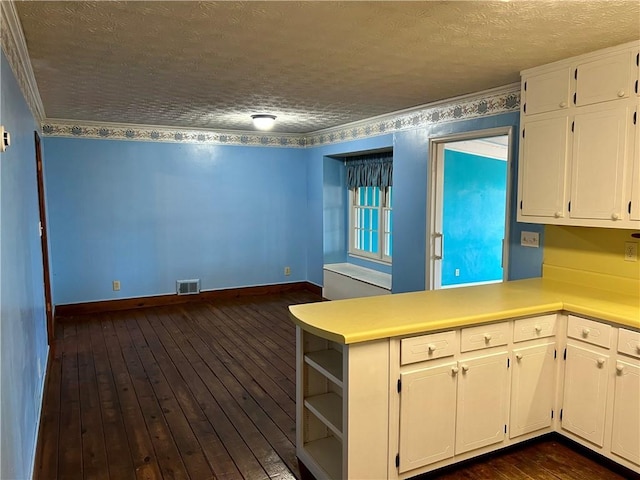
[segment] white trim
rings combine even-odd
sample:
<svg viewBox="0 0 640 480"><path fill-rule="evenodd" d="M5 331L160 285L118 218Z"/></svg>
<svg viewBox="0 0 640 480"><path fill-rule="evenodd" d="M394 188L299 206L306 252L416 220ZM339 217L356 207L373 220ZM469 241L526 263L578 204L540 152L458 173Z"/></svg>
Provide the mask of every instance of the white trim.
<svg viewBox="0 0 640 480"><path fill-rule="evenodd" d="M350 263L337 263L335 264L327 264L323 265L323 270L330 271L351 278L355 280L382 288L386 290L391 290L392 275Z"/></svg>
<svg viewBox="0 0 640 480"><path fill-rule="evenodd" d="M40 401L37 413L37 422L35 431L35 435L33 447L33 455L28 478L33 479L35 474L37 455L37 450L40 433L41 422L42 418L43 406L45 402L45 389L47 384L50 355L51 350L49 345L47 345L46 352L46 358L44 368L44 373L42 376L42 382L40 388Z"/></svg>
<svg viewBox="0 0 640 480"><path fill-rule="evenodd" d="M27 102L36 120L41 121L45 116L45 110L39 92L29 56L25 38L17 12L14 4L14 0L2 0L0 3L0 23L4 24L2 30L1 41L3 49L12 68Z"/></svg>
<svg viewBox="0 0 640 480"><path fill-rule="evenodd" d="M445 144L445 150L450 151L454 151L498 160L507 161L508 159L508 145L500 145L480 139L477 140L468 140L457 142L453 142Z"/></svg>

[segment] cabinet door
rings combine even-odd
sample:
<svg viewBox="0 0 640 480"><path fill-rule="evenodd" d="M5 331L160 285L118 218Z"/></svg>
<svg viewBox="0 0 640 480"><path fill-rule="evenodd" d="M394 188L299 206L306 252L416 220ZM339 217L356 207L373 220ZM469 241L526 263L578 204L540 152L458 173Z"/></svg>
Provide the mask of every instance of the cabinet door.
<svg viewBox="0 0 640 480"><path fill-rule="evenodd" d="M565 376L562 428L571 432L599 446L603 445L605 417L605 410L607 398L607 365L610 358L606 355L568 343L566 355Z"/></svg>
<svg viewBox="0 0 640 480"><path fill-rule="evenodd" d="M631 181L630 202L627 206L630 220L640 221L640 117L640 104L637 104L635 111L636 116L635 135L635 148L631 164L631 168L632 176Z"/></svg>
<svg viewBox="0 0 640 480"><path fill-rule="evenodd" d="M632 92L632 67L633 63L631 51L627 51L577 65L576 82L576 106L581 106L629 97Z"/></svg>
<svg viewBox="0 0 640 480"><path fill-rule="evenodd" d="M570 83L571 71L569 67L565 67L558 70L530 76L524 79L523 88L523 114L530 115L542 113L568 108L570 97Z"/></svg>
<svg viewBox="0 0 640 480"><path fill-rule="evenodd" d="M635 363L619 360L616 364L616 371L611 451L616 454L640 465L640 363Z"/></svg>
<svg viewBox="0 0 640 480"><path fill-rule="evenodd" d="M456 361L441 366L421 369L401 374L402 390L400 396L400 438L399 455L400 459L399 472L405 472L453 456L454 451L456 389Z"/></svg>
<svg viewBox="0 0 640 480"><path fill-rule="evenodd" d="M535 216L555 218L564 217L567 204L566 197L566 179L568 170L569 146L568 141L569 121L566 115L555 115L551 116L547 115L542 118L524 124L523 134L519 167L520 171L520 180L519 184L520 214L524 216Z"/></svg>
<svg viewBox="0 0 640 480"><path fill-rule="evenodd" d="M460 370L458 381L458 405L456 419L456 444L455 453L460 454L477 448L504 441L506 426L507 385L508 373L507 366L508 352L501 352L459 362Z"/></svg>
<svg viewBox="0 0 640 480"><path fill-rule="evenodd" d="M583 219L622 220L624 199L623 194L625 162L629 145L628 136L631 112L629 106L615 107L575 115L575 121L572 160L570 217Z"/></svg>
<svg viewBox="0 0 640 480"><path fill-rule="evenodd" d="M513 352L513 362L510 417L510 439L514 437L550 426L555 390L555 343L516 349Z"/></svg>

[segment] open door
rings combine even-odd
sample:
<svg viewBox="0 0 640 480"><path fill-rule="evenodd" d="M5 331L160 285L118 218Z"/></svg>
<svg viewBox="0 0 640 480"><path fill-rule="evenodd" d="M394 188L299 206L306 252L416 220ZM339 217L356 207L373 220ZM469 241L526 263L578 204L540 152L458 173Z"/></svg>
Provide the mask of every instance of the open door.
<svg viewBox="0 0 640 480"><path fill-rule="evenodd" d="M40 232L43 266L44 296L45 294L46 315L48 339L48 343L51 344L54 337L54 318L52 306L52 300L50 278L46 215L44 184L42 161L41 143L39 135L34 131L37 174L38 199L39 203Z"/></svg>
<svg viewBox="0 0 640 480"><path fill-rule="evenodd" d="M499 282L507 280L508 210L510 167L510 127L470 133L432 140L431 159L429 240L427 289L449 288Z"/></svg>

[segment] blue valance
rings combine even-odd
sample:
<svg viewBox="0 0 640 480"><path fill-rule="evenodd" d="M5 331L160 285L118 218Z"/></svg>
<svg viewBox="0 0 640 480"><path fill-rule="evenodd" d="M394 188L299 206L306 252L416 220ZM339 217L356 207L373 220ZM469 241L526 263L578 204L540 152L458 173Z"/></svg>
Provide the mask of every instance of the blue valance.
<svg viewBox="0 0 640 480"><path fill-rule="evenodd" d="M392 186L393 160L393 152L381 152L381 153L350 157L346 159L346 174L347 186L349 189L368 186L375 186L383 188Z"/></svg>

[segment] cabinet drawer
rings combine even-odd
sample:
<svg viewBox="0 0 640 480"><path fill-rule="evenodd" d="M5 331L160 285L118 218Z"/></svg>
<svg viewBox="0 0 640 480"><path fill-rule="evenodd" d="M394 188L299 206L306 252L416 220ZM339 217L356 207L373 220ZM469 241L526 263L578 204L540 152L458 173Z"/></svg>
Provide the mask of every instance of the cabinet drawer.
<svg viewBox="0 0 640 480"><path fill-rule="evenodd" d="M506 345L509 339L509 326L508 322L483 325L462 329L461 336L461 352L465 352L497 346Z"/></svg>
<svg viewBox="0 0 640 480"><path fill-rule="evenodd" d="M606 348L610 348L611 326L594 321L571 315L568 316L568 326L567 333L568 337L578 339L588 343Z"/></svg>
<svg viewBox="0 0 640 480"><path fill-rule="evenodd" d="M640 332L633 331L620 328L618 336L618 352L636 357L636 358L640 358Z"/></svg>
<svg viewBox="0 0 640 480"><path fill-rule="evenodd" d="M401 340L401 365L403 365L439 358L451 356L456 352L455 335L454 331L445 332L425 335L417 337L407 338Z"/></svg>
<svg viewBox="0 0 640 480"><path fill-rule="evenodd" d="M533 339L554 336L556 333L556 314L552 314L548 315L522 319L514 321L514 331L513 342L520 342Z"/></svg>

